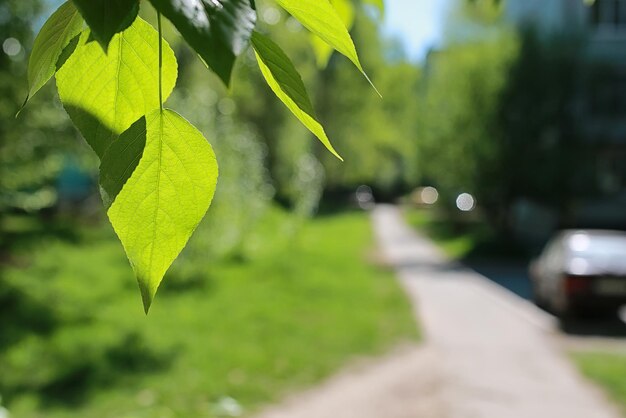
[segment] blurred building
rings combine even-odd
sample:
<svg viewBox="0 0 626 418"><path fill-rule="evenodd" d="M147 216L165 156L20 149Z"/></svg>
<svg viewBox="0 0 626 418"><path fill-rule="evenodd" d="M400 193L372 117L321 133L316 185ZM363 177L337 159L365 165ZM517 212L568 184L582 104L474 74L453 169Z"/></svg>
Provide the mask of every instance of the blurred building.
<svg viewBox="0 0 626 418"><path fill-rule="evenodd" d="M581 198L575 205L567 226L626 228L626 0L507 0L504 7L505 19L519 27L532 27L543 37L565 36L575 38L580 44L583 69L576 102L572 104L577 133L587 161L578 168L584 171L587 180L584 187L594 189L581 191Z"/></svg>

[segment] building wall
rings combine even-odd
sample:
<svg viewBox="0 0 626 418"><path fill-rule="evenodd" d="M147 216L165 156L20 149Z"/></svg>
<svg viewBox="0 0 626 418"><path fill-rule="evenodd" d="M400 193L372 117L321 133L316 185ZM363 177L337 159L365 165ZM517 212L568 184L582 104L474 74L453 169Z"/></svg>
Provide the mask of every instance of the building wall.
<svg viewBox="0 0 626 418"><path fill-rule="evenodd" d="M624 208L626 193L626 0L504 0L505 8L504 15L507 20L518 27L531 26L546 36L564 36L581 41L582 67L578 98L571 106L575 113L576 129L590 158L585 162L591 167L596 187L604 197L577 202L578 210L572 214L574 223L605 222L616 225L626 225L626 212ZM605 7L617 17L616 10L622 10L621 18L598 19L598 7Z"/></svg>
<svg viewBox="0 0 626 418"><path fill-rule="evenodd" d="M591 7L590 3L584 0L505 0L505 15L506 19L519 25L532 25L549 34L568 32L579 32L587 30L589 26L589 16Z"/></svg>

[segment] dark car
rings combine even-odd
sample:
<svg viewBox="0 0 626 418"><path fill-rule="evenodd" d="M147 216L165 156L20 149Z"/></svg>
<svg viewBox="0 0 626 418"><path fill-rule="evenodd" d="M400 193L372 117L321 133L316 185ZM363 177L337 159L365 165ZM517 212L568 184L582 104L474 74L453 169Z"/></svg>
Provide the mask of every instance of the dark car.
<svg viewBox="0 0 626 418"><path fill-rule="evenodd" d="M530 272L534 301L540 306L562 317L572 315L607 314L615 313L620 306L626 304L626 233L619 231L597 230L571 230L560 232L548 243L538 259L531 263Z"/></svg>

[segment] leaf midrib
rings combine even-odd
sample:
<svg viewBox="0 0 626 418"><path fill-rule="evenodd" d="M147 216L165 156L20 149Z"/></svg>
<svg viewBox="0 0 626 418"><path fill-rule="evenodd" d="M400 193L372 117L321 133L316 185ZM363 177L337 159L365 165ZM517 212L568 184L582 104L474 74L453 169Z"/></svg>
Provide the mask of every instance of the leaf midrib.
<svg viewBox="0 0 626 418"><path fill-rule="evenodd" d="M156 201L154 213L153 218L153 222L156 226L160 202L160 190L161 168L162 164L163 144L163 133L164 111L159 109L159 126L158 143L157 166L156 196ZM154 243L156 242L157 228L153 226L152 243L150 246L150 261L149 266L151 271L153 267L154 251Z"/></svg>

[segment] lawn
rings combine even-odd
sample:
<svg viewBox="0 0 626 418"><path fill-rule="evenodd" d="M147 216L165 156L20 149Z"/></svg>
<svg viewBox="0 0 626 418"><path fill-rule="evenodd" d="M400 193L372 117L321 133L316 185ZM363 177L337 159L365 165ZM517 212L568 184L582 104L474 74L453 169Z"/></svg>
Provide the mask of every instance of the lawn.
<svg viewBox="0 0 626 418"><path fill-rule="evenodd" d="M245 414L289 392L318 382L356 356L380 354L394 345L418 337L408 303L391 272L367 261L373 244L368 215L356 212L325 216L305 224L296 240L284 240L279 229L269 225L257 243L258 255L244 261L237 259L206 264L195 278L173 273L158 294L149 316L144 316L137 287L121 248L109 228L89 228L65 239L44 238L15 256L10 269L4 268L0 289L0 393L12 416L23 418L79 416L83 418L198 417L238 416L240 407Z"/></svg>
<svg viewBox="0 0 626 418"><path fill-rule="evenodd" d="M475 212L468 213L452 212L437 206L429 208L416 208L408 205L404 207L406 221L414 228L423 232L429 237L452 259L460 260L470 258L490 258L522 259L527 256L526 251L514 243L511 239L499 236L496 232L480 214Z"/></svg>
<svg viewBox="0 0 626 418"><path fill-rule="evenodd" d="M584 375L604 388L607 392L622 408L626 414L626 353L573 353L572 358Z"/></svg>

